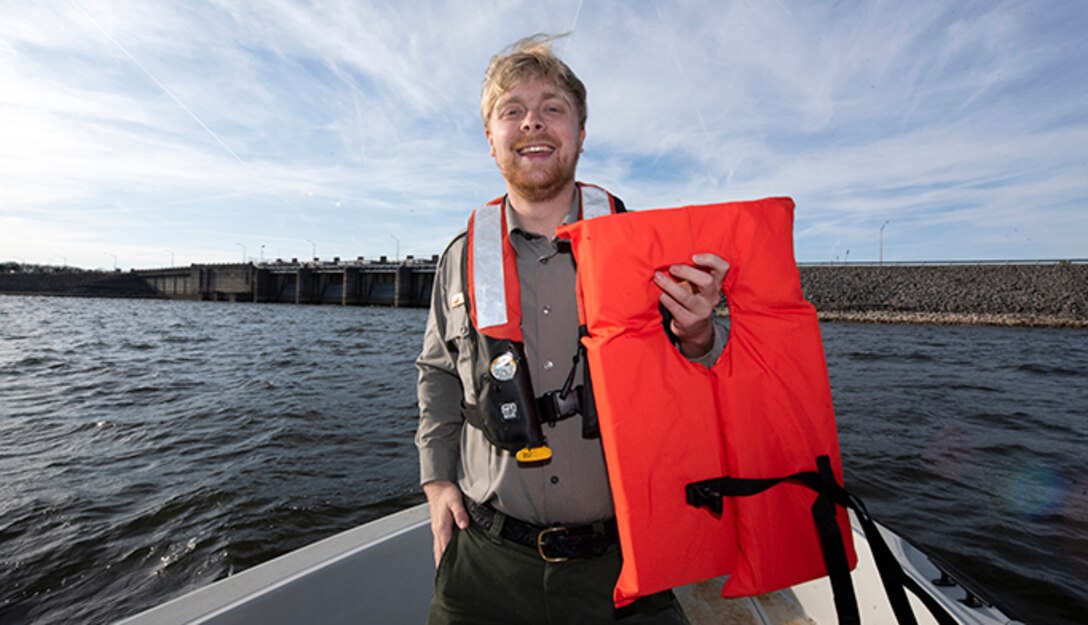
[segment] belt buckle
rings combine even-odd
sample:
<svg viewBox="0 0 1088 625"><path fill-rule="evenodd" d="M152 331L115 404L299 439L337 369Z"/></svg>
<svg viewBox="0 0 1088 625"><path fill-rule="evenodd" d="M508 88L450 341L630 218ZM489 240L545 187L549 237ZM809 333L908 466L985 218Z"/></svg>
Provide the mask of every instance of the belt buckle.
<svg viewBox="0 0 1088 625"><path fill-rule="evenodd" d="M537 540L538 553L545 562L552 563L559 563L566 562L570 558L559 556L558 557L548 556L545 552L545 540L548 535L560 532L569 532L568 528L564 526L554 526L542 530L538 533Z"/></svg>

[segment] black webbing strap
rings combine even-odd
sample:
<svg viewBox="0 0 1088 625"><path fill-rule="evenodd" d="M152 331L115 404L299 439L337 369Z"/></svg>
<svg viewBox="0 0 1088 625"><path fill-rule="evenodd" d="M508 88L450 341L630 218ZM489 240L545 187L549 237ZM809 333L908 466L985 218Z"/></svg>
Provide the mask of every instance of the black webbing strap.
<svg viewBox="0 0 1088 625"><path fill-rule="evenodd" d="M819 535L821 548L832 589L836 611L840 625L860 625L861 621L855 591L850 573L844 540L835 515L835 506L826 495L820 494L812 504L811 513Z"/></svg>
<svg viewBox="0 0 1088 625"><path fill-rule="evenodd" d="M715 478L688 484L686 488L687 504L697 507L706 507L716 514L722 514L724 497L738 497L756 495L786 481L802 485L817 493L811 512L820 538L821 548L832 587L839 624L861 625L856 596L849 572L844 540L835 517L835 506L841 506L855 511L866 536L891 607L900 625L918 625L903 588L910 589L928 608L940 625L958 625L956 621L939 602L922 589L914 580L905 574L861 500L852 495L835 480L829 456L819 456L817 460L817 471L801 472L779 478L751 479L729 477Z"/></svg>

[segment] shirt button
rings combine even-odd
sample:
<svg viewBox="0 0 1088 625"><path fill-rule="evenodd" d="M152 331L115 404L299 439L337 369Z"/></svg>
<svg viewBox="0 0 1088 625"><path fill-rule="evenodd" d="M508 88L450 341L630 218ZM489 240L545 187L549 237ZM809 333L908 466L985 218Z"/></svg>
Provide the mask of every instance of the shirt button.
<svg viewBox="0 0 1088 625"><path fill-rule="evenodd" d="M551 306L544 306L542 309L542 314L546 316L550 314L551 310Z"/></svg>
<svg viewBox="0 0 1088 625"><path fill-rule="evenodd" d="M559 477L557 476L553 476L550 478L550 482L554 485L554 484L558 484L559 480Z"/></svg>
<svg viewBox="0 0 1088 625"><path fill-rule="evenodd" d="M554 367L554 363L550 360L546 360L543 364L543 368L546 370L550 370Z"/></svg>

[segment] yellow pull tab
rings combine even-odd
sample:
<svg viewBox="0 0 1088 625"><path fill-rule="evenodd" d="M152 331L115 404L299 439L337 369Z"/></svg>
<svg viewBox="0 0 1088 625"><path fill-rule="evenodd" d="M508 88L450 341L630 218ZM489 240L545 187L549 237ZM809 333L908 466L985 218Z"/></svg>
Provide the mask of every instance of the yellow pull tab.
<svg viewBox="0 0 1088 625"><path fill-rule="evenodd" d="M519 463L529 463L542 462L551 459L552 453L548 446L544 445L536 447L527 447L520 450L516 453L516 458Z"/></svg>

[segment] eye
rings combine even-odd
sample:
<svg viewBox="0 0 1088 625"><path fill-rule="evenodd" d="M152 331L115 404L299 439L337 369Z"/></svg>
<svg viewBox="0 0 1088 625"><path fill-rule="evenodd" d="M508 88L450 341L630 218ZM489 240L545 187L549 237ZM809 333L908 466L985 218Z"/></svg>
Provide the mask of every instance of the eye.
<svg viewBox="0 0 1088 625"><path fill-rule="evenodd" d="M512 119L516 118L521 115L521 108L516 106L508 106L501 108L499 114L500 118L507 119Z"/></svg>

